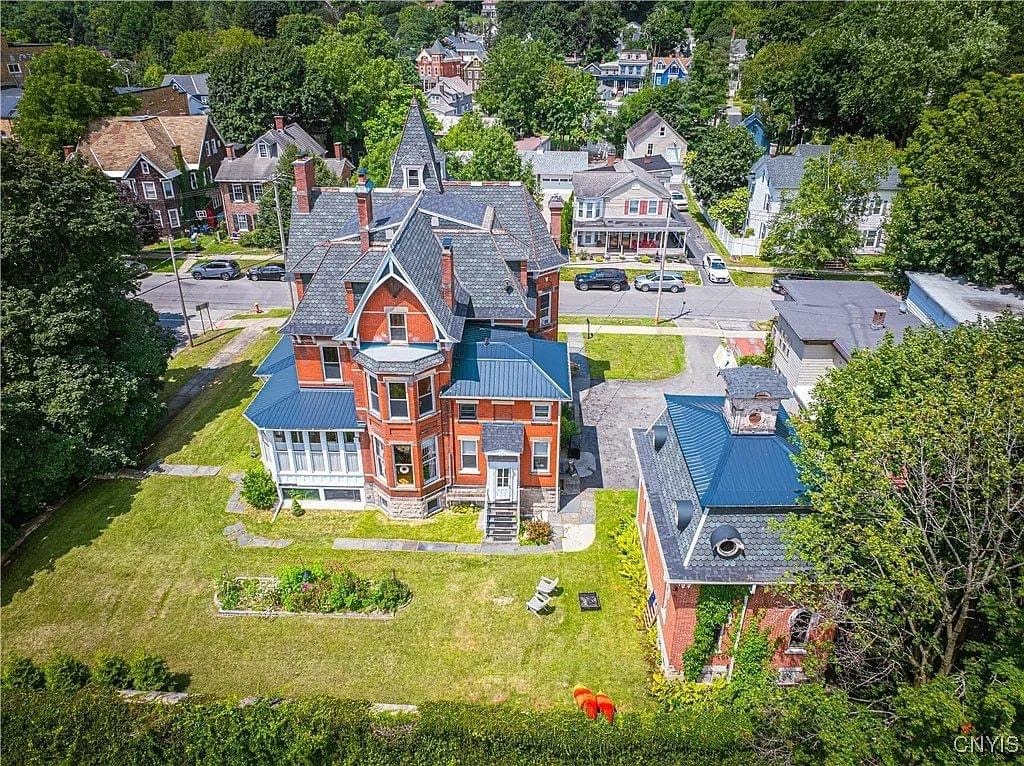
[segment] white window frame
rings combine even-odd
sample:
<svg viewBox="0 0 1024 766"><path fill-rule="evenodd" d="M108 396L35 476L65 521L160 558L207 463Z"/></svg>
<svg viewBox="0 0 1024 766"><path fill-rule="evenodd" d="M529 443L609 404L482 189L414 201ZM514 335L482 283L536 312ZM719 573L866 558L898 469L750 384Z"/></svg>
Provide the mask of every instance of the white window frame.
<svg viewBox="0 0 1024 766"><path fill-rule="evenodd" d="M763 210L766 212L770 212L771 202L771 195L766 192L764 199L763 206Z"/></svg>
<svg viewBox="0 0 1024 766"><path fill-rule="evenodd" d="M340 347L336 345L325 344L320 346L320 354L322 373L324 381L335 381L339 382L343 381L342 364ZM331 351L337 353L337 362L329 362L326 358L326 352ZM332 367L337 366L337 376L328 376L328 364Z"/></svg>
<svg viewBox="0 0 1024 766"><path fill-rule="evenodd" d="M629 199L627 202L627 215L632 216L639 215L640 201L639 199Z"/></svg>
<svg viewBox="0 0 1024 766"><path fill-rule="evenodd" d="M270 149L269 145L265 142L260 141L257 145L257 153L259 158L271 158Z"/></svg>
<svg viewBox="0 0 1024 766"><path fill-rule="evenodd" d="M389 343L407 345L408 343L408 334L407 313L403 310L396 309L387 312L388 322L388 329ZM401 333L404 337L396 339L395 334L396 327L392 322L395 317L401 317Z"/></svg>
<svg viewBox="0 0 1024 766"><path fill-rule="evenodd" d="M20 63L8 63L7 66L8 72L13 75L22 73Z"/></svg>
<svg viewBox="0 0 1024 766"><path fill-rule="evenodd" d="M198 189L198 181L197 176L195 171L189 171L189 175L190 187L192 189Z"/></svg>
<svg viewBox="0 0 1024 766"><path fill-rule="evenodd" d="M654 144L652 143L648 143L646 148L646 152L647 156L652 156L654 152Z"/></svg>
<svg viewBox="0 0 1024 766"><path fill-rule="evenodd" d="M140 163L140 172L145 175L151 174L151 169L149 163L143 159Z"/></svg>
<svg viewBox="0 0 1024 766"><path fill-rule="evenodd" d="M537 309L539 322L541 326L546 326L552 323L552 291L547 291L538 294ZM541 303L546 298L546 306Z"/></svg>
<svg viewBox="0 0 1024 766"><path fill-rule="evenodd" d="M205 175L208 183L213 183L214 178L213 175L213 171L212 167L207 167L205 170Z"/></svg>
<svg viewBox="0 0 1024 766"><path fill-rule="evenodd" d="M416 385L417 410L418 418L436 413L436 398L434 392L433 376L428 375L417 380ZM429 390L426 395L420 392L420 385L425 382L427 383ZM424 409L422 405L423 399L429 394L429 409Z"/></svg>
<svg viewBox="0 0 1024 766"><path fill-rule="evenodd" d="M546 402L541 403L533 402L531 410L531 418L533 422L550 422L551 418L551 404ZM538 414L542 407L544 412L542 414Z"/></svg>
<svg viewBox="0 0 1024 766"><path fill-rule="evenodd" d="M154 219L157 223L160 228L163 229L163 218L160 210L152 210L151 212Z"/></svg>
<svg viewBox="0 0 1024 766"><path fill-rule="evenodd" d="M393 482L392 487L413 488L417 486L415 445L411 443L401 442L390 444L392 452L392 466L393 470L392 475ZM400 448L407 448L409 456L409 463L398 464L396 451ZM410 481L406 483L399 482L399 465L408 465Z"/></svg>
<svg viewBox="0 0 1024 766"><path fill-rule="evenodd" d="M411 413L409 403L409 385L404 381L399 381L389 380L384 382L387 389L388 411L388 420L400 420L407 421L411 419ZM405 393L403 398L400 399L392 397L392 386L402 386ZM405 409L405 415L395 415L393 403L403 401Z"/></svg>
<svg viewBox="0 0 1024 766"><path fill-rule="evenodd" d="M458 421L465 422L476 422L479 417L479 409L478 402L474 401L458 401L456 412ZM473 418L466 418L462 417L462 407L473 407Z"/></svg>
<svg viewBox="0 0 1024 766"><path fill-rule="evenodd" d="M375 476L387 482L385 450L384 443L380 438L374 435L372 438L373 444L372 448Z"/></svg>
<svg viewBox="0 0 1024 766"><path fill-rule="evenodd" d="M200 208L195 211L196 218L203 220L207 219L207 212L205 208Z"/></svg>
<svg viewBox="0 0 1024 766"><path fill-rule="evenodd" d="M161 189L165 200L166 199L173 199L175 195L174 194L174 189L173 182L167 179L163 179L161 182Z"/></svg>
<svg viewBox="0 0 1024 766"><path fill-rule="evenodd" d="M231 200L235 203L241 203L245 202L244 191L244 186L240 183L231 183Z"/></svg>
<svg viewBox="0 0 1024 766"><path fill-rule="evenodd" d="M531 439L531 473L537 475L550 475L551 471L551 439ZM544 465L543 469L538 469L537 463L538 457L543 457ZM544 449L544 453L539 453L537 449L538 445L543 445Z"/></svg>
<svg viewBox="0 0 1024 766"><path fill-rule="evenodd" d="M142 183L144 199L149 200L158 200L157 191L155 182L151 181L143 181Z"/></svg>
<svg viewBox="0 0 1024 766"><path fill-rule="evenodd" d="M655 198L651 198L647 200L647 215L657 215L659 206L659 200Z"/></svg>
<svg viewBox="0 0 1024 766"><path fill-rule="evenodd" d="M235 213L233 215L236 232L249 232L248 216L242 213Z"/></svg>
<svg viewBox="0 0 1024 766"><path fill-rule="evenodd" d="M263 183L253 183L251 188L252 196L253 201L258 201L262 195L263 189Z"/></svg>
<svg viewBox="0 0 1024 766"><path fill-rule="evenodd" d="M420 446L420 459L423 487L429 484L440 479L439 466L439 461L437 437L433 436L421 441ZM431 473L428 477L428 467L431 468Z"/></svg>
<svg viewBox="0 0 1024 766"><path fill-rule="evenodd" d="M137 187L136 180L132 178L128 178L124 181L134 194L137 196Z"/></svg>
<svg viewBox="0 0 1024 766"><path fill-rule="evenodd" d="M479 441L477 438L459 437L459 469L461 473L472 474L480 474ZM472 445L472 449L473 467L467 467L466 459L469 455L464 445Z"/></svg>
<svg viewBox="0 0 1024 766"><path fill-rule="evenodd" d="M404 168L405 180L405 184L406 188L416 189L423 188L422 180L422 171L420 168L410 167ZM414 176L416 180L415 184L412 183Z"/></svg>
<svg viewBox="0 0 1024 766"><path fill-rule="evenodd" d="M179 209L175 208L167 209L168 219L168 223L171 228L177 228L181 225Z"/></svg>
<svg viewBox="0 0 1024 766"><path fill-rule="evenodd" d="M370 412L379 416L381 413L379 391L379 379L371 373L366 373L367 397L367 405Z"/></svg>

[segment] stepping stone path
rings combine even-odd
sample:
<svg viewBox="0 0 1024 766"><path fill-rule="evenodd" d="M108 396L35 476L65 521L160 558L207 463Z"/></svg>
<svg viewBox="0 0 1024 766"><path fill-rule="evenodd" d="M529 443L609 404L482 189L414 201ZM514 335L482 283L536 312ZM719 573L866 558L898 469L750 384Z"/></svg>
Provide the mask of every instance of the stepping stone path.
<svg viewBox="0 0 1024 766"><path fill-rule="evenodd" d="M149 467L147 473L150 475L166 475L180 477L213 477L218 475L221 470L221 466L212 466L181 464L155 463Z"/></svg>
<svg viewBox="0 0 1024 766"><path fill-rule="evenodd" d="M283 548L289 546L293 541L289 539L272 539L250 534L246 529L242 522L237 522L224 528L223 533L228 540L233 540L242 548Z"/></svg>
<svg viewBox="0 0 1024 766"><path fill-rule="evenodd" d="M241 499L243 474L239 472L233 472L228 477L235 485L235 489L227 502L226 511L232 513L246 513L246 507Z"/></svg>

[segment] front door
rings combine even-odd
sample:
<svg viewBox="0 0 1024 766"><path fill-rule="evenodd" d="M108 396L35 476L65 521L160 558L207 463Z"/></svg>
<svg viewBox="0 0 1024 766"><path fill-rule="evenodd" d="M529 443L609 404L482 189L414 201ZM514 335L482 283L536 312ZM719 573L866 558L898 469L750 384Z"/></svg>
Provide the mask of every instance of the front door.
<svg viewBox="0 0 1024 766"><path fill-rule="evenodd" d="M490 500L496 502L514 502L517 497L518 472L515 466L510 464L498 464L489 467L488 486Z"/></svg>

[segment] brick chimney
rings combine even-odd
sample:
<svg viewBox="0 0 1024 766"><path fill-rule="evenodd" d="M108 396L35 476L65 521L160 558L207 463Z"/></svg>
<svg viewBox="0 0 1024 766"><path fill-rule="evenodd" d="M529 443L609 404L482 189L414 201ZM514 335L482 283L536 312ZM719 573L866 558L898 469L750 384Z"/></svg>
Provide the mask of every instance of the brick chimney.
<svg viewBox="0 0 1024 766"><path fill-rule="evenodd" d="M313 199L312 195L315 184L315 165L313 157L307 157L295 161L293 165L295 180L295 187L298 211L302 213L307 213L311 212Z"/></svg>
<svg viewBox="0 0 1024 766"><path fill-rule="evenodd" d="M226 158L232 160L236 158L236 151L234 143L225 143L225 150Z"/></svg>
<svg viewBox="0 0 1024 766"><path fill-rule="evenodd" d="M285 120L284 116L280 115L275 115L273 119L274 119L274 128L277 130L284 130L285 126Z"/></svg>
<svg viewBox="0 0 1024 766"><path fill-rule="evenodd" d="M63 157L65 161L70 159L74 153L76 149L76 145L63 145Z"/></svg>
<svg viewBox="0 0 1024 766"><path fill-rule="evenodd" d="M454 308L454 273L453 244L451 236L442 238L441 269L441 290L443 299L448 306Z"/></svg>
<svg viewBox="0 0 1024 766"><path fill-rule="evenodd" d="M872 315L871 326L873 330L882 330L885 326L885 320L887 312L885 309L879 308L875 308Z"/></svg>
<svg viewBox="0 0 1024 766"><path fill-rule="evenodd" d="M336 142L333 144L334 154L334 158L339 159L339 160L344 159L345 156L342 142Z"/></svg>
<svg viewBox="0 0 1024 766"><path fill-rule="evenodd" d="M369 227L373 219L372 198L371 189L367 181L366 169L361 167L358 171L358 182L356 186L357 208L359 227L360 248L362 252L366 252L370 247L370 236Z"/></svg>
<svg viewBox="0 0 1024 766"><path fill-rule="evenodd" d="M776 157L778 155L779 147L778 143L770 143L769 147L768 156L772 158Z"/></svg>
<svg viewBox="0 0 1024 766"><path fill-rule="evenodd" d="M555 195L549 201L548 206L550 217L550 232L556 247L561 247L562 215L565 204L560 195Z"/></svg>

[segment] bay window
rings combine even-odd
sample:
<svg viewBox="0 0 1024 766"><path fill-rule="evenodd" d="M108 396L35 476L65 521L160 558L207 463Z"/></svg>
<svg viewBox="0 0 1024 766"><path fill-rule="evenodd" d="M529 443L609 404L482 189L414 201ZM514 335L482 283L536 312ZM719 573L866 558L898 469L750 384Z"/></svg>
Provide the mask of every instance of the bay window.
<svg viewBox="0 0 1024 766"><path fill-rule="evenodd" d="M394 418L409 419L409 406L407 394L407 385L403 382L388 382L387 386L389 406L389 418Z"/></svg>
<svg viewBox="0 0 1024 766"><path fill-rule="evenodd" d="M551 293L546 292L538 294L537 312L539 321L541 326L545 326L551 324L552 319L551 302Z"/></svg>
<svg viewBox="0 0 1024 766"><path fill-rule="evenodd" d="M383 480L386 476L386 470L384 446L383 442L378 437L372 436L373 446L374 468L376 476Z"/></svg>
<svg viewBox="0 0 1024 766"><path fill-rule="evenodd" d="M412 445L406 444L397 444L392 446L392 452L394 468L394 481L396 486L413 486L415 482L413 471Z"/></svg>
<svg viewBox="0 0 1024 766"><path fill-rule="evenodd" d="M367 383L369 410L375 414L380 414L379 382L376 376L367 373Z"/></svg>
<svg viewBox="0 0 1024 766"><path fill-rule="evenodd" d="M436 436L421 442L421 463L424 485L428 484L433 481L438 477L438 464L437 441Z"/></svg>
<svg viewBox="0 0 1024 766"><path fill-rule="evenodd" d="M421 416L432 413L435 408L432 381L432 377L426 377L417 381L417 390L418 410L419 416Z"/></svg>

